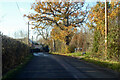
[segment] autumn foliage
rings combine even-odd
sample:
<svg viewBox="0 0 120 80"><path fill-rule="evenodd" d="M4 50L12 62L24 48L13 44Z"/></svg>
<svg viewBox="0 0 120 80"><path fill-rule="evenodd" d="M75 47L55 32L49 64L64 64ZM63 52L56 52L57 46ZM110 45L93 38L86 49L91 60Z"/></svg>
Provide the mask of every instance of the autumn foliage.
<svg viewBox="0 0 120 80"><path fill-rule="evenodd" d="M77 31L76 27L80 27L80 23L81 25L85 20L87 12L88 14L87 8L86 6L86 10L82 10L83 5L84 7L84 2L56 2L35 2L34 4L33 2L32 8L35 12L36 13L32 13L26 16L29 18L29 19L35 22L35 27L33 28L44 28L44 25L38 24L40 23L48 25L53 27L51 33L52 38L57 40L57 39L62 41L66 43L66 45L70 45L69 44L71 40L71 36Z"/></svg>
<svg viewBox="0 0 120 80"><path fill-rule="evenodd" d="M89 21L87 24L90 29L95 29L100 30L101 34L104 35L105 28L104 23L105 25L105 3L103 2L97 2L97 4L93 7L91 9L89 12L89 13L88 17ZM119 6L118 2L113 2L109 3L110 2L107 3L108 9L107 7L108 11L108 20L113 19L114 19L118 16L118 12L120 7L119 8L120 4Z"/></svg>
<svg viewBox="0 0 120 80"><path fill-rule="evenodd" d="M105 43L105 3L103 2L97 2L97 4L91 8L90 12L89 10L89 14L88 16L89 22L87 24L88 27L94 31L94 37L93 48L93 52L95 57L104 58L103 55L104 57L105 45L104 47ZM119 1L115 1L113 2L107 2L108 21L108 37L107 35L108 43L107 54L107 58L110 59L119 61L120 57L119 58L120 52L120 44L119 46L120 42L119 44L120 38L120 31L119 33L120 29L119 21L120 17L119 15L120 13L120 3Z"/></svg>

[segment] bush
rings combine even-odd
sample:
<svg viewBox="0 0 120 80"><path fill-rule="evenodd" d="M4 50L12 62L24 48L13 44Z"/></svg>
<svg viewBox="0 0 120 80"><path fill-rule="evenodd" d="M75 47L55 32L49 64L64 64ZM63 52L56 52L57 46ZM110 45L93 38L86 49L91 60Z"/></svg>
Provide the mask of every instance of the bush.
<svg viewBox="0 0 120 80"><path fill-rule="evenodd" d="M6 36L2 36L2 68L3 72L2 70L3 74L4 74L9 71L9 70L14 68L18 65L22 63L23 59L27 56L28 56L30 48L28 48L30 47L25 44L14 39L10 38Z"/></svg>
<svg viewBox="0 0 120 80"><path fill-rule="evenodd" d="M69 52L71 53L75 52L75 46L70 45L68 48Z"/></svg>

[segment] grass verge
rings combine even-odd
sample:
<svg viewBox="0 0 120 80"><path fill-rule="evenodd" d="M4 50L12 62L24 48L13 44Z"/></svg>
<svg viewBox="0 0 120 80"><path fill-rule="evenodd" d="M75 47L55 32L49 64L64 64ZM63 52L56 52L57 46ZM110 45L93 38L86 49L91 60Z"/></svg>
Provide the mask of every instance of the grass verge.
<svg viewBox="0 0 120 80"><path fill-rule="evenodd" d="M2 76L2 80L5 80L11 78L17 74L15 73L18 73L24 66L24 65L28 63L28 61L30 61L32 59L33 55L31 54L29 55L24 59L22 64L20 64L15 68L9 71L4 75Z"/></svg>
<svg viewBox="0 0 120 80"><path fill-rule="evenodd" d="M90 56L91 53L90 52L86 52L86 54L85 55L81 55L81 52L73 53L64 54L56 52L52 52L51 54L61 55L68 56L76 57L77 58L85 61L91 63L98 65L102 67L111 69L117 72L120 72L120 62L115 61L103 60L98 58L94 58ZM81 58L78 58L79 57Z"/></svg>
<svg viewBox="0 0 120 80"><path fill-rule="evenodd" d="M85 58L80 58L83 60L88 62L93 63L100 66L111 69L117 72L120 72L120 62L112 61L107 60L103 60L96 58L91 58L83 57Z"/></svg>

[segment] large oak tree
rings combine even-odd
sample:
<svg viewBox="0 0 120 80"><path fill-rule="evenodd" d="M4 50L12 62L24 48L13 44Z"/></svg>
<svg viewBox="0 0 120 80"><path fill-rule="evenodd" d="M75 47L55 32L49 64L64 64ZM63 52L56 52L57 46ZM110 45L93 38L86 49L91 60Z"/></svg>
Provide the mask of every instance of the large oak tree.
<svg viewBox="0 0 120 80"><path fill-rule="evenodd" d="M37 28L43 28L44 30L44 25L41 25L41 23L48 25L53 27L52 30L51 34L52 38L61 40L65 42L67 46L68 44L69 46L69 44L71 40L72 34L77 30L76 27L80 27L80 25L84 22L85 22L88 11L87 7L85 7L84 6L84 2L35 2L34 4L33 2L32 8L35 12L36 13L32 13L26 16L29 18L29 19L35 22L34 25L35 25L34 29ZM84 9L82 8L84 7Z"/></svg>

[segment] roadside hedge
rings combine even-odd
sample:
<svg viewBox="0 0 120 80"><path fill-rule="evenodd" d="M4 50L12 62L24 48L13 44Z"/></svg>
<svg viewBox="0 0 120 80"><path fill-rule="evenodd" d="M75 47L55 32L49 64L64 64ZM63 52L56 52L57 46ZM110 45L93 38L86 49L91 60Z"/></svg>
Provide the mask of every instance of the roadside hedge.
<svg viewBox="0 0 120 80"><path fill-rule="evenodd" d="M30 55L30 47L27 45L23 43L12 38L6 36L2 36L2 73L3 75L10 70L16 67L17 65L22 64L23 60L26 56L28 56L29 53Z"/></svg>

